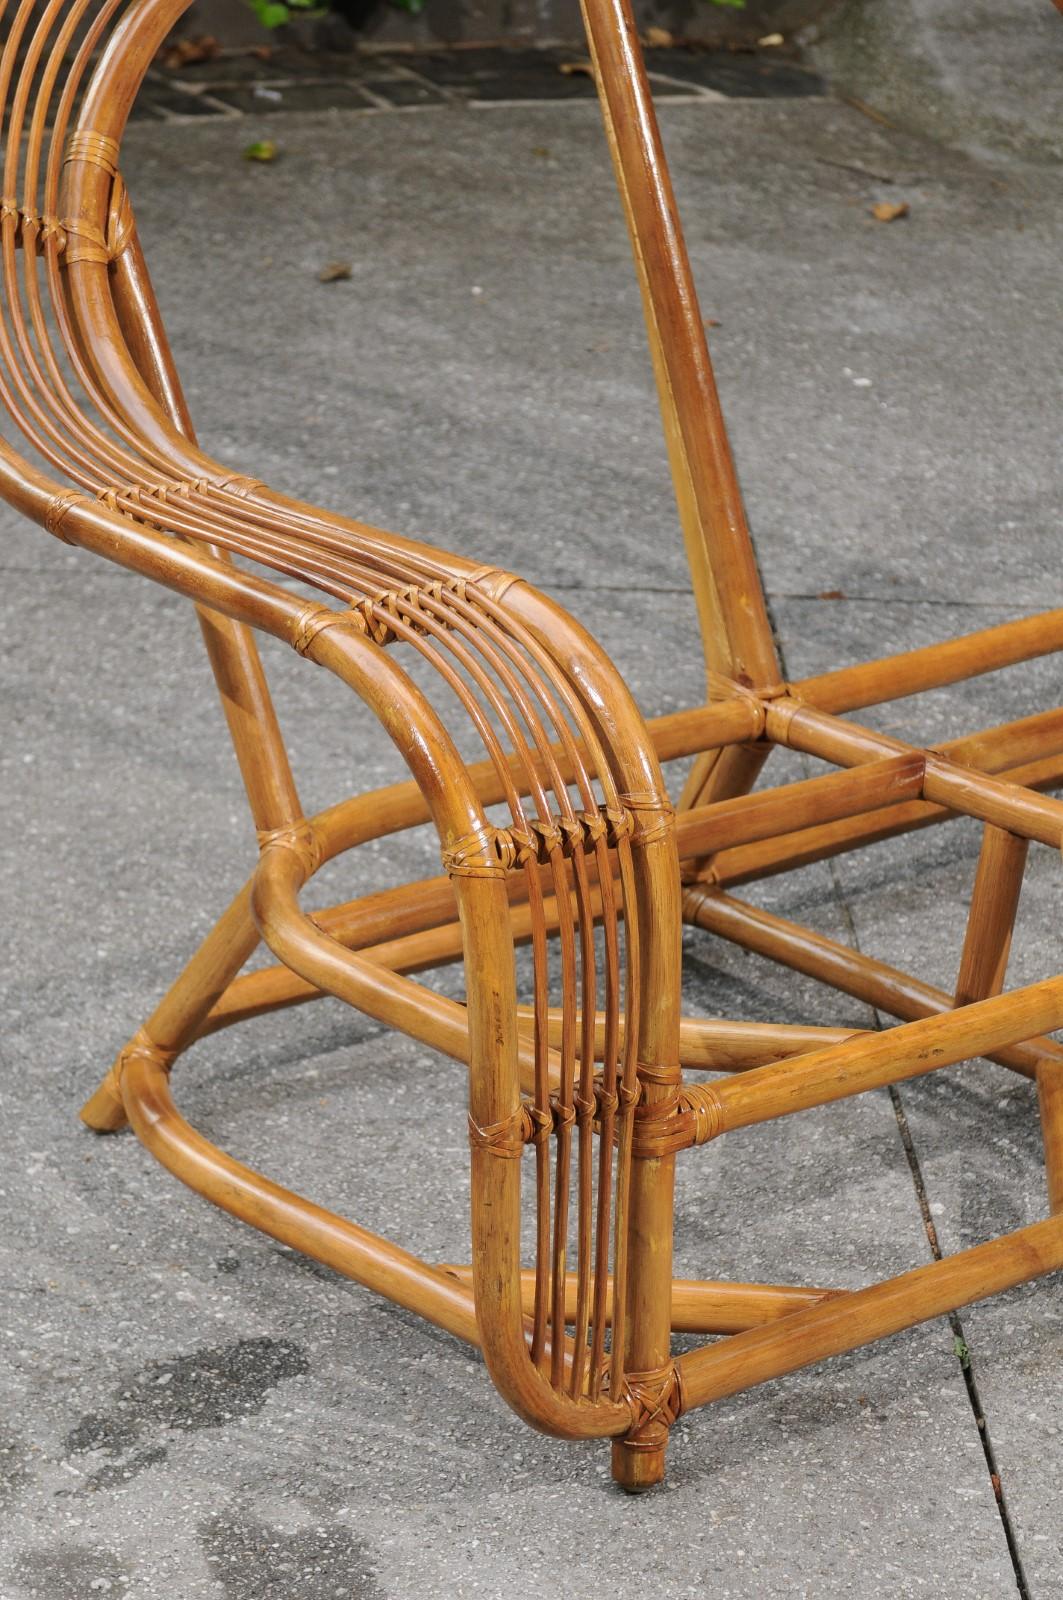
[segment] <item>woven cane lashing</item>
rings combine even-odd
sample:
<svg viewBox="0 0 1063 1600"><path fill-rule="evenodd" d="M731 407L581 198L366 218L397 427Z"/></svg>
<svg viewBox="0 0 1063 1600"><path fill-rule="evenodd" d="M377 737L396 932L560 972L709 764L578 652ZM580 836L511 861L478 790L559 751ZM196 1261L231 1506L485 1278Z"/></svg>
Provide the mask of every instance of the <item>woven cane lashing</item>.
<svg viewBox="0 0 1063 1600"><path fill-rule="evenodd" d="M631 1135L637 1098L638 988L642 981L637 936L643 817L623 800L625 778L559 661L503 609L513 576L475 567L456 573L414 547L320 523L312 512L271 512L258 486L201 455L192 438L164 347L111 301L109 273L120 261L133 291L144 286L132 206L120 177L120 137L139 81L183 5L74 2L18 9L4 54L9 140L1 226L35 258L28 291L18 296L9 280L0 350L0 399L60 481L32 503L51 533L76 543L88 536L122 550L123 528L136 527L160 574L207 587L223 583L215 555L173 557L150 537L176 535L198 548L229 553L315 585L340 606L292 606L286 632L299 653L324 661L352 625L376 647L405 647L431 669L493 766L509 820L442 843L445 864L455 878L499 871L526 876L532 960L528 994L540 1018L531 1047L534 1083L525 1106L509 1114L529 1130L535 1170L525 1183L535 1229L536 1299L529 1330L531 1362L557 1392L598 1397L605 1365L606 1279L624 1280ZM313 870L315 845L292 811L292 791L244 753L242 764L257 811L259 839L272 862L289 844L305 870ZM649 797L649 844L666 839L671 821L663 794ZM581 1283L574 1335L565 1334L564 1298L569 1259ZM558 1049L547 1043L548 1016L560 1010L565 1019ZM607 1048L596 1055L592 1023L576 1019L603 1017ZM627 785L644 805L642 762ZM243 595L265 594L244 578ZM621 1389L620 1354L612 1392Z"/></svg>
<svg viewBox="0 0 1063 1600"><path fill-rule="evenodd" d="M669 1427L682 1410L1058 1265L1063 1258L1063 1049L1043 1034L1063 1022L1063 978L1002 993L1027 844L1063 842L1063 807L1038 792L1063 777L1061 713L1040 714L923 752L838 714L1044 654L1063 645L1061 611L792 684L784 682L767 618L630 13L621 0L585 0L591 53L644 299L667 440L705 646L708 703L657 719L650 736L613 665L578 623L515 576L278 495L199 448L153 294L121 168L121 138L139 84L186 0L52 0L13 11L0 66L7 139L1 196L0 400L45 467L0 443L0 493L61 540L105 556L196 601L262 852L255 872L82 1113L97 1130L132 1125L164 1165L220 1205L481 1346L500 1391L530 1423L566 1437L614 1437L616 1477L634 1489L659 1479ZM920 1073L981 1050L1038 1082L1052 1220L850 1297L788 1286L672 1282L672 1169L677 1155L748 1125ZM273 1185L194 1134L169 1100L169 1069L193 1040L239 1019L330 993L468 1064L474 1267L441 1270ZM983 822L983 840L955 991L946 992L723 893L725 886L944 820L958 810ZM254 643L259 628L337 677L389 732L407 778L305 817ZM681 916L910 1021L897 1035L678 1017ZM444 876L389 888L311 915L298 905L303 885L333 855L427 821L436 826ZM773 743L804 751L843 770L750 793ZM463 1005L415 980L413 973L465 958ZM696 756L675 818L661 778L658 757ZM671 1357L668 1332L674 1327L734 1334L737 1341ZM281 964L240 973L261 937ZM706 1084L683 1082L678 1064L737 1075ZM278 575L314 588L294 596ZM677 848L689 883L681 905Z"/></svg>

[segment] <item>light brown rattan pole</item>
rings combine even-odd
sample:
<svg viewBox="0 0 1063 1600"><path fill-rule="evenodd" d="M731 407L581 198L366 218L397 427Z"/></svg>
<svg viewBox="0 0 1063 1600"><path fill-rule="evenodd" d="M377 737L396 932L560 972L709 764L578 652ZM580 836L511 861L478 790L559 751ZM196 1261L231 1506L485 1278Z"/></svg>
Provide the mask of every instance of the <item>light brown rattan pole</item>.
<svg viewBox="0 0 1063 1600"><path fill-rule="evenodd" d="M708 668L763 688L778 683L779 668L706 344L705 333L634 22L626 0L583 0L583 13L607 135L634 250L669 455L697 601Z"/></svg>
<svg viewBox="0 0 1063 1600"><path fill-rule="evenodd" d="M684 896L685 914L691 922L766 957L798 970L893 1016L913 1021L953 1009L953 996L917 978L860 953L809 928L715 891L693 888ZM991 1058L1022 1075L1033 1078L1041 1061L1047 1056L1063 1063L1063 1047L1051 1040L1040 1039L1007 1044L991 1051Z"/></svg>
<svg viewBox="0 0 1063 1600"><path fill-rule="evenodd" d="M785 872L862 847L952 819L958 814L948 808L925 801L913 801L880 809L858 817L778 835L763 842L719 852L706 879L724 886L732 886ZM1063 753L1013 768L1001 764L997 770L1013 784L1036 790L1059 788L1063 783Z"/></svg>
<svg viewBox="0 0 1063 1600"><path fill-rule="evenodd" d="M1003 988L1029 841L1005 830L986 825L971 900L954 1001L959 1006L1000 993Z"/></svg>
<svg viewBox="0 0 1063 1600"><path fill-rule="evenodd" d="M671 1325L674 1332L727 1334L744 1331L787 1316L825 1300L835 1298L846 1291L761 1284L674 1279L671 1291ZM566 1316L571 1323L575 1320L576 1300L576 1280L570 1276L566 1284ZM464 1284L471 1283L472 1269L464 1266L446 1265L438 1269ZM526 1311L531 1311L533 1301L534 1273L524 1272L521 1279ZM613 1285L610 1278L608 1292L611 1301Z"/></svg>
<svg viewBox="0 0 1063 1600"><path fill-rule="evenodd" d="M717 694L716 679L721 674L769 692L779 684L781 674L706 341L706 335L629 0L582 0L583 13L608 141L634 252L671 469L700 619L710 696ZM699 756L681 800L683 806L729 798L751 789L771 749L760 742Z"/></svg>
<svg viewBox="0 0 1063 1600"><path fill-rule="evenodd" d="M799 699L825 712L851 711L962 681L1063 649L1063 609L1057 609L903 653L802 680L793 686Z"/></svg>
<svg viewBox="0 0 1063 1600"><path fill-rule="evenodd" d="M685 1407L699 1406L860 1346L1063 1267L1063 1219L1052 1218L821 1305L678 1358Z"/></svg>
<svg viewBox="0 0 1063 1600"><path fill-rule="evenodd" d="M248 627L201 608L198 617L248 796L255 827L262 833L289 825L303 814L254 636ZM121 247L110 266L116 317L141 376L177 430L194 443L194 430L130 211L121 234ZM215 545L211 553L222 555Z"/></svg>
<svg viewBox="0 0 1063 1600"><path fill-rule="evenodd" d="M1053 1213L1063 1212L1063 1063L1046 1059L1039 1064L1037 1071L1038 1095L1044 1145L1049 1206Z"/></svg>
<svg viewBox="0 0 1063 1600"><path fill-rule="evenodd" d="M951 1011L906 1023L882 1033L874 1034L702 1086L699 1091L709 1109L713 1131L719 1133L771 1120L934 1071L939 1068L1063 1026L1063 975Z"/></svg>
<svg viewBox="0 0 1063 1600"><path fill-rule="evenodd" d="M82 1111L91 1127L114 1130L127 1118L159 1161L218 1205L481 1347L495 1385L526 1422L561 1437L612 1439L616 1478L632 1490L660 1480L670 1425L680 1412L1063 1266L1063 1047L1043 1035L1063 1021L1063 976L1003 992L1023 865L1030 844L1060 848L1063 803L1040 792L1063 781L1063 710L1057 707L924 750L842 716L1063 649L1063 610L783 685L638 43L626 0L584 0L588 37L635 262L706 654L709 702L643 723L619 674L585 629L515 575L280 495L212 458L197 445L119 169L122 135L140 83L188 0L25 0L13 11L0 59L7 137L0 225L0 399L34 459L0 440L0 495L56 537L186 596L199 610L262 852L257 869ZM812 1288L672 1279L672 1184L678 1156L727 1132L918 1075L978 1051L1037 1081L1052 1219L887 1282L844 1294ZM215 1029L327 993L469 1066L473 1265L439 1269L263 1178L205 1141L173 1108L167 1074L182 1051ZM981 820L983 840L954 995L722 893L721 885L785 870L961 814ZM304 819L256 650L261 630L335 676L390 737L408 778ZM679 1016L679 943L682 918L907 1020L886 1033ZM425 823L436 829L444 873L310 913L299 901L318 867L342 852ZM840 769L821 777L750 792L774 744L806 752ZM465 1004L433 991L412 974L463 960ZM659 762L694 756L675 820ZM673 1360L671 1329L731 1335ZM530 1003L517 1006L515 947L530 950ZM262 934L281 964L240 975ZM456 723L476 741L480 759L459 758ZM733 1075L687 1085L681 1068ZM391 648L419 658L418 683Z"/></svg>
<svg viewBox="0 0 1063 1600"><path fill-rule="evenodd" d="M173 1106L166 1070L144 1057L130 1062L125 1083L131 1120L144 1145L175 1175L224 1210L392 1300L420 1314L463 1339L475 1344L479 1342L472 1294L443 1270L432 1268L384 1240L282 1188L221 1151L191 1128Z"/></svg>

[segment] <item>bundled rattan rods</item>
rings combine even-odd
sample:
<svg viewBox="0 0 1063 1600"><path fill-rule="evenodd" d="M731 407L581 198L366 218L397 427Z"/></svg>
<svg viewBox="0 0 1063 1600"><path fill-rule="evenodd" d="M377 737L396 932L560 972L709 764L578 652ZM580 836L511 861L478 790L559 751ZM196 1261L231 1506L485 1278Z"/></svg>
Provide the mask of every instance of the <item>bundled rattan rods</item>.
<svg viewBox="0 0 1063 1600"><path fill-rule="evenodd" d="M616 1479L632 1490L660 1480L669 1428L680 1412L1063 1265L1063 1050L1043 1035L1063 1024L1063 976L1004 993L1011 932L1029 842L1061 846L1063 805L1041 792L1063 781L1063 710L1055 709L924 751L869 731L839 714L1029 659L1063 647L1063 610L790 685L781 678L627 0L585 0L585 18L608 138L632 240L705 649L706 703L645 724L607 656L569 616L517 577L288 499L210 459L198 448L154 298L119 165L124 126L141 80L188 0L53 0L14 11L0 67L5 134L0 399L46 470L0 442L0 493L49 531L194 600L242 771L261 854L254 874L82 1111L101 1132L129 1124L165 1166L220 1206L481 1347L495 1385L530 1424L566 1438L611 1438ZM1038 1081L1050 1207L1045 1221L862 1291L672 1280L673 1166L679 1153L738 1129L981 1054ZM174 1109L168 1076L180 1053L210 1031L327 993L469 1065L473 1264L433 1265L277 1186L208 1143ZM740 901L730 888L960 813L985 825L961 965L953 995ZM273 634L341 679L388 730L411 776L305 817L257 654L255 630ZM905 1019L885 1035L680 1016L680 931L684 918ZM302 887L326 861L367 841L430 821L438 832L444 874L306 915ZM826 777L750 792L773 745L809 752L837 768ZM456 960L465 963L466 1003L438 996L412 975ZM677 812L664 789L660 761L697 756ZM730 1335L674 1358L671 1329ZM438 696L416 687L397 644L429 666ZM516 947L530 948L531 991L518 1005ZM276 581L276 574L313 584L323 599L308 604ZM240 975L261 939L279 964ZM459 721L483 749L477 762L458 755ZM520 1247L524 1193L535 1244L527 1262Z"/></svg>

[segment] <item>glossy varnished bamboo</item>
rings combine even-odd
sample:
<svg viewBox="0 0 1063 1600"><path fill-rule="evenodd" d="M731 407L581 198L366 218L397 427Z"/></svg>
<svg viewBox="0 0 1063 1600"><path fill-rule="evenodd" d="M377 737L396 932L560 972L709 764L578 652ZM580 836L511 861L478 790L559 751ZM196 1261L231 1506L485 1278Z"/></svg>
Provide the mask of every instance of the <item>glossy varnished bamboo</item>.
<svg viewBox="0 0 1063 1600"><path fill-rule="evenodd" d="M0 223L0 400L27 446L0 440L0 495L56 538L173 590L195 605L248 799L249 879L81 1110L90 1128L113 1133L128 1124L168 1171L223 1209L481 1348L495 1386L526 1423L559 1437L611 1439L616 1480L632 1491L660 1481L671 1425L681 1413L1063 1266L1063 1047L1047 1036L1063 1023L1063 975L1007 990L1007 969L1027 855L1062 841L1063 709L1056 706L925 749L858 723L852 713L1063 650L1063 611L1055 610L788 684L783 682L634 23L626 0L583 0L589 47L636 271L705 654L706 702L645 722L615 667L585 628L515 575L290 498L214 459L198 445L120 169L121 143L139 85L189 0L51 0L14 7L0 60L7 138ZM675 1163L721 1136L960 1062L976 1052L1035 1082L1045 1153L1048 1219L858 1291L672 1278ZM204 1139L176 1108L169 1082L185 1050L214 1031L328 994L467 1067L471 1187L472 1263L437 1266L281 1187ZM727 888L960 816L982 824L958 971L948 991L727 894ZM398 781L305 817L256 644L264 632L334 678L393 742ZM680 940L684 921L902 1019L883 1032L680 1015ZM422 824L435 830L444 875L367 891L315 910L314 874L336 856ZM776 745L828 762L834 771L782 785L763 784ZM423 971L460 961L466 981L462 1002L419 981ZM674 813L661 763L693 758ZM724 1336L676 1358L672 1332ZM529 985L518 987L516 950L528 951ZM263 943L276 964L243 970ZM460 756L459 722L479 755Z"/></svg>

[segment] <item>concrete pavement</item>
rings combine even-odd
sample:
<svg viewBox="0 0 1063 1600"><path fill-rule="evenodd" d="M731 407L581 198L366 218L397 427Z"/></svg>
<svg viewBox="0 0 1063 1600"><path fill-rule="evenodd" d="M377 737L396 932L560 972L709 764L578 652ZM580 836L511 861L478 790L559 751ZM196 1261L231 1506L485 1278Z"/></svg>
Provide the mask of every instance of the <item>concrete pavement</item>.
<svg viewBox="0 0 1063 1600"><path fill-rule="evenodd" d="M76 1123L76 1107L248 871L254 844L189 608L4 516L4 788L12 824L1 870L5 927L0 1283L7 1307L0 1378L0 1595L5 1600L318 1600L511 1595L781 1597L1051 1597L1063 1582L1060 1283L1053 1279L962 1315L973 1388L944 1321L682 1420L663 1491L633 1502L610 1489L606 1450L556 1444L527 1432L494 1395L478 1360L445 1336L211 1211L167 1177L128 1136L96 1140ZM211 450L286 489L518 569L559 595L610 648L649 714L694 700L702 674L628 255L593 106L258 119L283 153L267 168L242 162L247 123L134 129L125 166L194 413ZM1062 600L1058 453L1060 181L1047 167L980 161L900 134L837 102L674 105L663 121L767 585L792 674L896 649ZM1033 1096L1025 1083L968 1067L727 1140L683 1165L676 1255L682 1272L857 1284L928 1260L925 1204L946 1250L1016 1225L1044 1208ZM179 1067L178 1100L209 1135L278 1178L433 1258L468 1257L462 1072L328 1001L205 1041ZM946 982L957 947L978 837L961 825L753 891L762 902ZM324 675L267 648L309 808L396 773L385 739ZM691 1006L738 1015L867 1023L861 1008L710 940L689 939ZM879 724L931 739L1030 711L1059 695L1059 665L1042 663L883 713ZM1016 975L1057 969L1059 859L1033 852ZM387 843L357 858L376 884L404 863ZM868 206L883 196L910 202L905 222L875 224ZM322 286L319 266L350 258L352 280ZM348 864L327 888L356 891Z"/></svg>

